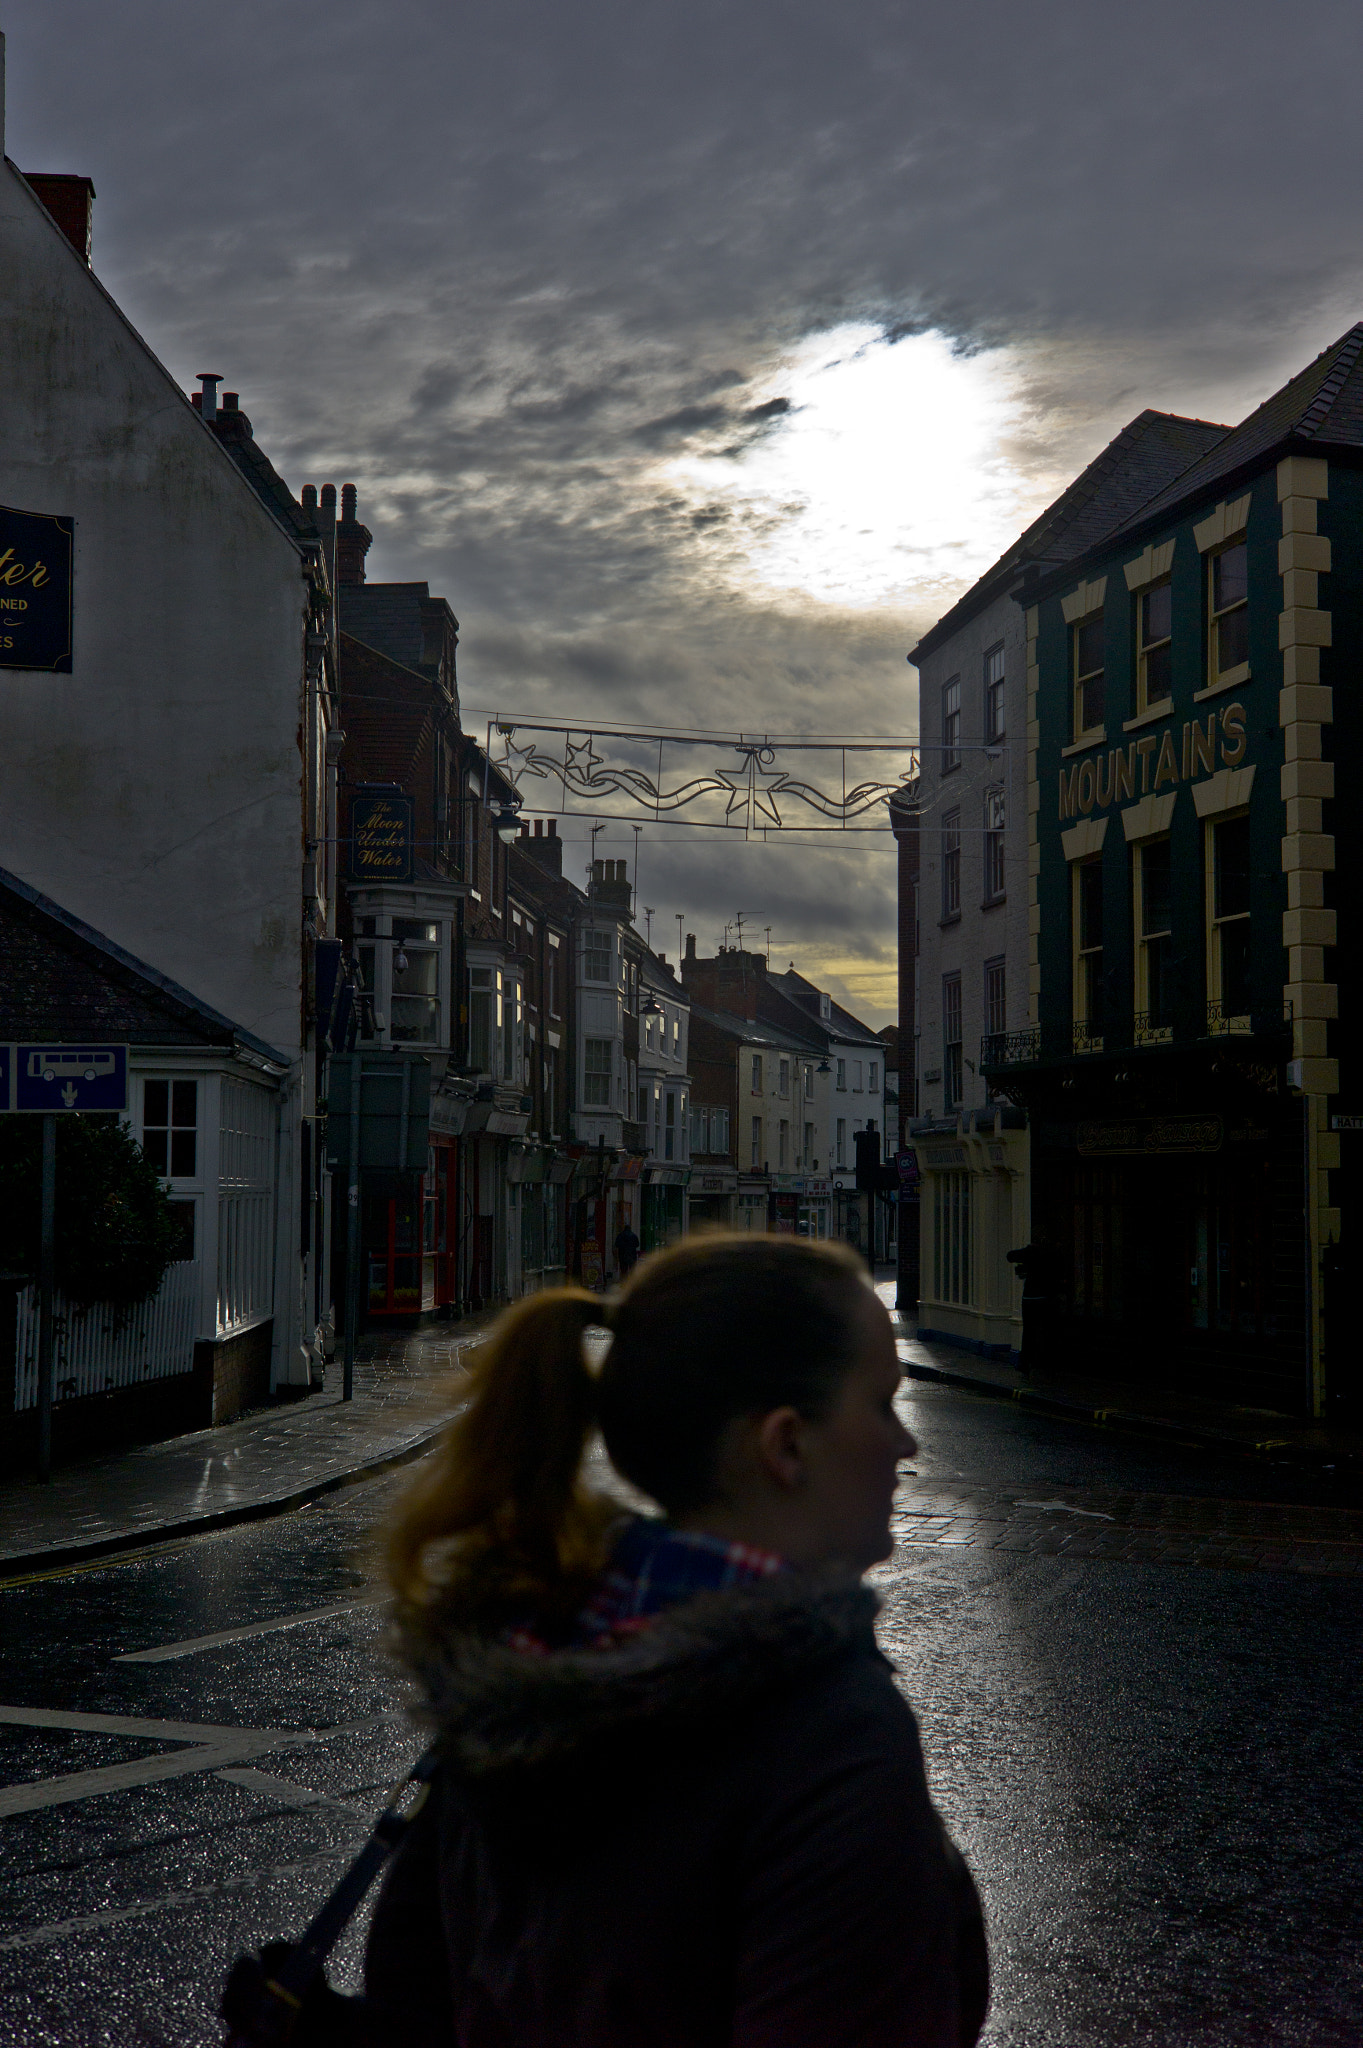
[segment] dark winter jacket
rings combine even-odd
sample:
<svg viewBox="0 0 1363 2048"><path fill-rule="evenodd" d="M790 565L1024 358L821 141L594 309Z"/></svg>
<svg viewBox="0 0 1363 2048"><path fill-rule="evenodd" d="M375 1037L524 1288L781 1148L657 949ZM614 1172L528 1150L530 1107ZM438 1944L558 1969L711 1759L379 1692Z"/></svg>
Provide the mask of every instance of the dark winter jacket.
<svg viewBox="0 0 1363 2048"><path fill-rule="evenodd" d="M367 2020L381 2048L953 2048L976 2041L988 1996L984 1938L976 1891L928 1798L915 1721L873 1639L874 1597L866 1588L785 1573L758 1584L691 1597L618 1645L536 1654L432 1627L409 1647L447 1755L430 1798L395 1859L376 1909L366 1957Z"/></svg>

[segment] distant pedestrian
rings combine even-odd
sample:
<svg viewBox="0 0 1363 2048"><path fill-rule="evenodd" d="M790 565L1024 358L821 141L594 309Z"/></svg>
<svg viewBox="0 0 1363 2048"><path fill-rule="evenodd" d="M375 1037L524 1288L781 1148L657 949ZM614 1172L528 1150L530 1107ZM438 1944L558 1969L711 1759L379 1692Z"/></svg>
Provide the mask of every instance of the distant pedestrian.
<svg viewBox="0 0 1363 2048"><path fill-rule="evenodd" d="M625 1223L614 1242L619 1274L622 1279L632 1272L638 1260L640 1249L640 1240L629 1224Z"/></svg>
<svg viewBox="0 0 1363 2048"><path fill-rule="evenodd" d="M362 2039L385 2048L456 2042L478 2048L969 2048L988 2005L984 1930L973 1883L928 1797L915 1720L872 1636L877 1600L860 1575L888 1554L898 1462L916 1449L892 1405L900 1374L891 1326L855 1256L839 1246L764 1237L695 1239L645 1262L613 1302L573 1288L539 1293L511 1310L473 1364L467 1402L394 1515L386 1549L402 1650L445 1751L430 1797L399 1848L379 1900L368 1943ZM617 1471L665 1510L666 1520L628 1512L589 1485L584 1453L597 1426ZM583 1348L586 1332L604 1323L611 1343L595 1370Z"/></svg>

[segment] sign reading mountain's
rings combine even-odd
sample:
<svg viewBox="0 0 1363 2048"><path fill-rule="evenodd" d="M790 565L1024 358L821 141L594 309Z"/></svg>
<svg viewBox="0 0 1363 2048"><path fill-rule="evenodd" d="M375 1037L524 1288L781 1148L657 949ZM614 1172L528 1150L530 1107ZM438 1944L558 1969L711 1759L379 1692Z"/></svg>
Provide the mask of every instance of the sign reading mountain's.
<svg viewBox="0 0 1363 2048"><path fill-rule="evenodd" d="M408 883L413 878L413 807L410 799L399 791L385 792L370 790L355 793L351 806L351 877L357 881Z"/></svg>
<svg viewBox="0 0 1363 2048"><path fill-rule="evenodd" d="M65 673L72 672L72 591L73 519L66 517L31 513L0 506L0 668Z"/></svg>

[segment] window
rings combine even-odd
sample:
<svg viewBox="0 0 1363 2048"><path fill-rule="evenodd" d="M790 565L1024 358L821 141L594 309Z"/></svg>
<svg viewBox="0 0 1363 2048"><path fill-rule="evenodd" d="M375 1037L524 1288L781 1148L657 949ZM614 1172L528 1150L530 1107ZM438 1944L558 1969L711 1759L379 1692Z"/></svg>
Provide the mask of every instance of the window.
<svg viewBox="0 0 1363 2048"><path fill-rule="evenodd" d="M788 1120L780 1118L778 1126L778 1150L779 1170L783 1172L787 1171L789 1166L789 1134L790 1128Z"/></svg>
<svg viewBox="0 0 1363 2048"><path fill-rule="evenodd" d="M815 1127L812 1123L806 1122L803 1128L803 1150L801 1164L808 1171L816 1165L813 1152Z"/></svg>
<svg viewBox="0 0 1363 2048"><path fill-rule="evenodd" d="M933 1175L933 1285L935 1299L964 1304L970 1300L971 1275L970 1208L970 1175L966 1172L948 1172Z"/></svg>
<svg viewBox="0 0 1363 2048"><path fill-rule="evenodd" d="M1136 1043L1167 1040L1172 1036L1170 1008L1169 957L1171 942L1171 843L1167 837L1138 843L1134 850L1136 958Z"/></svg>
<svg viewBox="0 0 1363 2048"><path fill-rule="evenodd" d="M863 1062L855 1059L852 1063L852 1084L853 1092L863 1092Z"/></svg>
<svg viewBox="0 0 1363 2048"><path fill-rule="evenodd" d="M753 1170L761 1170L762 1162L762 1119L759 1115L751 1118L750 1161Z"/></svg>
<svg viewBox="0 0 1363 2048"><path fill-rule="evenodd" d="M709 1124L710 1146L711 1152L727 1154L730 1148L730 1112L728 1107L712 1107L709 1112Z"/></svg>
<svg viewBox="0 0 1363 2048"><path fill-rule="evenodd" d="M877 1092L879 1084L878 1077L879 1071L878 1062L870 1062L868 1076L868 1087L871 1092Z"/></svg>
<svg viewBox="0 0 1363 2048"><path fill-rule="evenodd" d="M473 967L468 970L469 993L469 1068L481 1073L492 1073L494 1033L494 1003L500 1003L500 973L492 969Z"/></svg>
<svg viewBox="0 0 1363 2048"><path fill-rule="evenodd" d="M846 1069L847 1065L845 1058L840 1058L836 1061L835 1082L837 1091L845 1091L847 1087Z"/></svg>
<svg viewBox="0 0 1363 2048"><path fill-rule="evenodd" d="M839 1118L836 1123L836 1167L841 1168L846 1167L846 1149L847 1127L846 1119Z"/></svg>
<svg viewBox="0 0 1363 2048"><path fill-rule="evenodd" d="M1208 823L1210 847L1208 965L1209 1023L1214 1030L1248 1018L1250 1011L1250 931L1251 883L1249 820L1248 814Z"/></svg>
<svg viewBox="0 0 1363 2048"><path fill-rule="evenodd" d="M547 961L547 990L548 1008L551 1015L557 1016L561 1014L560 993L560 956L557 938L550 934Z"/></svg>
<svg viewBox="0 0 1363 2048"><path fill-rule="evenodd" d="M753 1094L761 1095L763 1086L763 1064L761 1055L752 1055L751 1060L750 1087Z"/></svg>
<svg viewBox="0 0 1363 2048"><path fill-rule="evenodd" d="M155 1171L164 1178L197 1178L198 1083L194 1080L148 1080L143 1083L143 1153Z"/></svg>
<svg viewBox="0 0 1363 2048"><path fill-rule="evenodd" d="M1076 740L1088 734L1102 730L1105 716L1104 689L1104 622L1101 613L1073 626L1073 667L1074 673L1073 736Z"/></svg>
<svg viewBox="0 0 1363 2048"><path fill-rule="evenodd" d="M812 1064L806 1062L802 1068L802 1080L804 1092L807 1098L812 1092L814 1071Z"/></svg>
<svg viewBox="0 0 1363 2048"><path fill-rule="evenodd" d="M984 903L991 904L1003 901L1005 894L1005 793L1002 787L986 790L984 804Z"/></svg>
<svg viewBox="0 0 1363 2048"><path fill-rule="evenodd" d="M960 766L960 731L961 709L960 677L956 676L950 679L942 688L942 772L945 773Z"/></svg>
<svg viewBox="0 0 1363 2048"><path fill-rule="evenodd" d="M523 1017L521 985L518 981L508 976L505 982L501 1012L501 1078L520 1088L525 1085L523 1069Z"/></svg>
<svg viewBox="0 0 1363 2048"><path fill-rule="evenodd" d="M1242 542L1211 556L1209 564L1209 640L1208 681L1213 682L1248 662L1247 549Z"/></svg>
<svg viewBox="0 0 1363 2048"><path fill-rule="evenodd" d="M665 1098L664 1141L663 1153L665 1160L673 1160L676 1155L677 1095L674 1091L668 1091Z"/></svg>
<svg viewBox="0 0 1363 2048"><path fill-rule="evenodd" d="M584 979L608 983L613 979L613 948L611 935L605 932L587 931L584 936Z"/></svg>
<svg viewBox="0 0 1363 2048"><path fill-rule="evenodd" d="M1171 651L1171 584L1167 580L1141 593L1137 599L1137 712L1168 701L1172 688Z"/></svg>
<svg viewBox="0 0 1363 2048"><path fill-rule="evenodd" d="M1001 957L985 962L983 968L983 984L986 1033L992 1036L1004 1034L1007 1029L1005 959Z"/></svg>
<svg viewBox="0 0 1363 2048"><path fill-rule="evenodd" d="M943 816L941 832L942 880L942 921L960 917L960 858L961 854L960 809L954 809Z"/></svg>
<svg viewBox="0 0 1363 2048"><path fill-rule="evenodd" d="M959 1106L963 1098L963 1057L961 976L958 972L943 977L943 1045L944 1051L943 1080L945 1109L949 1112Z"/></svg>
<svg viewBox="0 0 1363 2048"><path fill-rule="evenodd" d="M1073 1016L1076 1043L1100 1038L1104 1027L1103 934L1103 879L1101 859L1076 863L1073 868L1073 931L1074 953Z"/></svg>
<svg viewBox="0 0 1363 2048"><path fill-rule="evenodd" d="M783 1099L789 1097L790 1087L790 1061L783 1057L778 1064L778 1094Z"/></svg>
<svg viewBox="0 0 1363 2048"><path fill-rule="evenodd" d="M998 644L984 655L984 734L987 743L994 743L1005 737L1005 660L1003 643Z"/></svg>
<svg viewBox="0 0 1363 2048"><path fill-rule="evenodd" d="M674 1058L680 1058L680 1029L681 1023L680 1012L673 1015L672 1024L672 1040L671 1051Z"/></svg>
<svg viewBox="0 0 1363 2048"><path fill-rule="evenodd" d="M587 1038L585 1042L585 1062L583 1100L586 1106L609 1107L611 1096L612 1062L612 1040Z"/></svg>

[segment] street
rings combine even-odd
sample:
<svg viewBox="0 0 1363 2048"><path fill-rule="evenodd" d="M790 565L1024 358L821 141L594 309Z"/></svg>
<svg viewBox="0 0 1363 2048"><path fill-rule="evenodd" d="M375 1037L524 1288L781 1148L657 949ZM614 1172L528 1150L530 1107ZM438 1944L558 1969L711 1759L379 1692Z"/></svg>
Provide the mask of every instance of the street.
<svg viewBox="0 0 1363 2048"><path fill-rule="evenodd" d="M1097 2043L1327 2044L1363 2038L1356 1862L1363 1808L1354 1681L1363 1648L1363 1525L1334 1475L1150 1444L1021 1413L1008 1404L910 1380L901 1402L921 1449L901 1494L896 1556L878 1575L886 1604L881 1636L920 1715L934 1795L977 1873L990 1922L996 1988L986 2041L1029 2048L1094 2048ZM401 1475L353 1487L299 1512L100 1566L0 1588L4 1932L0 1939L0 2040L18 2047L215 2042L217 1987L234 1953L302 1926L417 1747L366 1591L367 1545ZM353 1985L364 1934L357 1926L336 1961L335 1981Z"/></svg>

